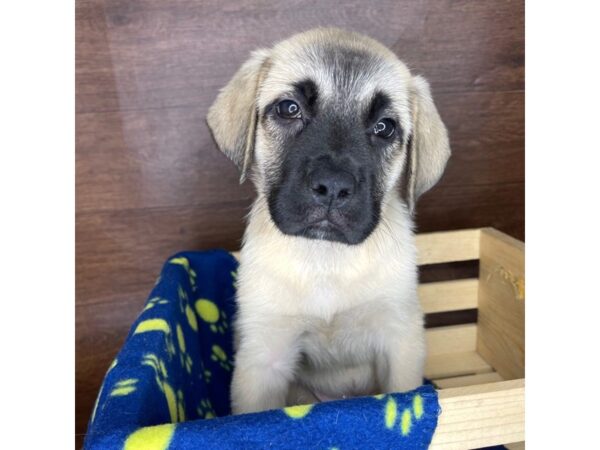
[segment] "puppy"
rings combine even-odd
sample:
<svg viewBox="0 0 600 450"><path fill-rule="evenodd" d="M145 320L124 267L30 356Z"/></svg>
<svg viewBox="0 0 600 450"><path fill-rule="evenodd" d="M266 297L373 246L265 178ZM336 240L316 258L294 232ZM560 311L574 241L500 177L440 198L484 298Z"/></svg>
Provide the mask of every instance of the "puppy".
<svg viewBox="0 0 600 450"><path fill-rule="evenodd" d="M412 75L395 54L371 38L335 29L316 29L293 36L269 49L256 50L219 94L206 117L218 147L240 168L242 181L249 175L258 193L250 213L240 255L235 332L236 350L231 395L233 413L247 413L298 404L385 392L408 391L422 384L426 352L422 312L417 295L417 267L412 215L417 198L439 181L450 154L447 132L434 105L426 80Z"/></svg>

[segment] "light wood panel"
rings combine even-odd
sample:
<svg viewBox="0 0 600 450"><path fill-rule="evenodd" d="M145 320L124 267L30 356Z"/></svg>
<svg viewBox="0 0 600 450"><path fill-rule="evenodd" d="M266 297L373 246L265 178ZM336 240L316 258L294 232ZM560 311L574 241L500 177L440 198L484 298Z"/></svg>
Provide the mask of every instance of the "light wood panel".
<svg viewBox="0 0 600 450"><path fill-rule="evenodd" d="M418 289L419 297L423 310L425 314L449 311L456 311L477 308L478 303L477 299L478 293L478 279L466 279L462 280L455 280L420 284Z"/></svg>
<svg viewBox="0 0 600 450"><path fill-rule="evenodd" d="M451 232L446 232L426 233L417 235L416 240L418 251L418 264L420 265L441 263L479 259L479 229L463 230Z"/></svg>
<svg viewBox="0 0 600 450"><path fill-rule="evenodd" d="M524 244L517 240L495 230L485 229L481 232L481 246L477 351L506 379L521 378L525 377L525 301Z"/></svg>
<svg viewBox="0 0 600 450"><path fill-rule="evenodd" d="M476 350L477 336L477 324L466 324L464 325L457 325L433 328L426 330L427 347L429 356L434 356L455 353L467 352Z"/></svg>
<svg viewBox="0 0 600 450"><path fill-rule="evenodd" d="M477 448L496 445L508 442L519 442L524 440L524 379L440 390L439 399L442 412L438 419L438 425L434 433L430 447L432 449L462 449Z"/></svg>

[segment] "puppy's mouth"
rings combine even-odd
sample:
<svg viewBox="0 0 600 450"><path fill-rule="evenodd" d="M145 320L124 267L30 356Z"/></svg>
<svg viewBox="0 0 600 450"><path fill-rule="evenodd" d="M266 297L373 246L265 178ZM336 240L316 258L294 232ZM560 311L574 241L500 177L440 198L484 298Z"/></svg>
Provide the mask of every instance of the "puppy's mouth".
<svg viewBox="0 0 600 450"><path fill-rule="evenodd" d="M307 225L299 234L305 237L313 239L334 241L348 244L350 243L346 235L342 230L340 226L334 223L331 219L325 218Z"/></svg>
<svg viewBox="0 0 600 450"><path fill-rule="evenodd" d="M314 208L309 213L306 221L297 234L311 239L324 240L339 242L349 244L353 243L349 236L346 222L343 216L338 210L322 208Z"/></svg>

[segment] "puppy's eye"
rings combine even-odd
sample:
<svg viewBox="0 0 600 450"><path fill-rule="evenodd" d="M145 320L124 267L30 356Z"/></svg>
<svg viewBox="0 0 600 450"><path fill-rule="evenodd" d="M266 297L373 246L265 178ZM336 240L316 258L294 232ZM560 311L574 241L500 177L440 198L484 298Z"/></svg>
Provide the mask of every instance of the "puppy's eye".
<svg viewBox="0 0 600 450"><path fill-rule="evenodd" d="M392 137L395 132L395 123L392 119L384 118L377 122L373 128L373 133L377 136L386 139Z"/></svg>
<svg viewBox="0 0 600 450"><path fill-rule="evenodd" d="M299 105L295 102L291 100L284 100L279 102L276 108L277 114L281 117L287 119L296 119L301 117L301 111Z"/></svg>

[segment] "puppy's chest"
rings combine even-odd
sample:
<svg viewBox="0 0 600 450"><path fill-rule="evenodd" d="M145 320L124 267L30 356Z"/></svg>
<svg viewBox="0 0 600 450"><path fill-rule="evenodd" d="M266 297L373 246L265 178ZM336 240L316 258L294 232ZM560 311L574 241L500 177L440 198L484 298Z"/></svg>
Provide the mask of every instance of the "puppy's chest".
<svg viewBox="0 0 600 450"><path fill-rule="evenodd" d="M351 290L343 289L343 286L332 283L316 283L305 290L304 294L301 301L297 303L300 314L307 316L314 316L322 319L326 321L331 321L332 317L345 309L352 308L357 301L357 296Z"/></svg>
<svg viewBox="0 0 600 450"><path fill-rule="evenodd" d="M312 366L329 366L337 364L359 364L368 361L381 345L382 337L382 332L387 326L391 316L397 316L387 308L383 308L379 305L374 308L378 313L369 310L368 306L361 306L349 309L338 313L328 320L316 318L306 320L305 329L300 339L301 351ZM383 312L387 309L389 314Z"/></svg>
<svg viewBox="0 0 600 450"><path fill-rule="evenodd" d="M311 284L307 284L298 297L289 299L294 303L295 314L307 317L316 317L330 324L351 319L357 310L370 303L374 303L383 293L364 282L359 283L351 282L325 280L316 280Z"/></svg>

